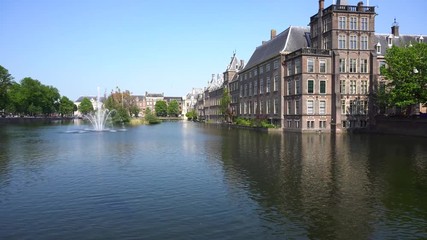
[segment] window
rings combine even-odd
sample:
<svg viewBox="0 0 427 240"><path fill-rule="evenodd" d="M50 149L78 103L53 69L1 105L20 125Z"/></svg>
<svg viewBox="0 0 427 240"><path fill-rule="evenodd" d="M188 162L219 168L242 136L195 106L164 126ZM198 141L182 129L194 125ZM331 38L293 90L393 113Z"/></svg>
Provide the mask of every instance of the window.
<svg viewBox="0 0 427 240"><path fill-rule="evenodd" d="M258 88L257 81L255 81L254 84L254 88L253 95L257 95L258 93Z"/></svg>
<svg viewBox="0 0 427 240"><path fill-rule="evenodd" d="M308 100L307 103L307 114L314 114L314 100Z"/></svg>
<svg viewBox="0 0 427 240"><path fill-rule="evenodd" d="M270 71L270 64L267 64L266 67L266 71Z"/></svg>
<svg viewBox="0 0 427 240"><path fill-rule="evenodd" d="M350 92L348 93L352 94L356 94L357 93L356 90L356 80L350 80Z"/></svg>
<svg viewBox="0 0 427 240"><path fill-rule="evenodd" d="M263 94L264 92L264 80L262 79L260 79L260 85L259 89L260 87L259 91L260 89L260 94Z"/></svg>
<svg viewBox="0 0 427 240"><path fill-rule="evenodd" d="M319 60L319 72L321 73L325 73L326 71L326 60Z"/></svg>
<svg viewBox="0 0 427 240"><path fill-rule="evenodd" d="M297 74L301 73L301 63L300 59L296 59L298 60L295 60L295 74Z"/></svg>
<svg viewBox="0 0 427 240"><path fill-rule="evenodd" d="M326 128L326 121L319 121L319 128Z"/></svg>
<svg viewBox="0 0 427 240"><path fill-rule="evenodd" d="M307 72L312 73L314 72L314 59L307 59Z"/></svg>
<svg viewBox="0 0 427 240"><path fill-rule="evenodd" d="M350 44L349 48L352 49L357 49L357 36L353 35L351 35L350 38Z"/></svg>
<svg viewBox="0 0 427 240"><path fill-rule="evenodd" d="M295 114L299 114L300 112L300 104L299 100L296 100L295 103Z"/></svg>
<svg viewBox="0 0 427 240"><path fill-rule="evenodd" d="M368 73L368 60L366 59L361 59L360 62L360 73Z"/></svg>
<svg viewBox="0 0 427 240"><path fill-rule="evenodd" d="M346 101L347 100L343 99L341 101L341 114L348 114L348 112L346 106Z"/></svg>
<svg viewBox="0 0 427 240"><path fill-rule="evenodd" d="M254 76L257 76L257 71L258 73L257 69L254 69Z"/></svg>
<svg viewBox="0 0 427 240"><path fill-rule="evenodd" d="M259 73L262 74L263 74L264 70L263 72L264 67L262 66L260 66L259 69Z"/></svg>
<svg viewBox="0 0 427 240"><path fill-rule="evenodd" d="M266 82L266 93L270 92L270 77L267 77Z"/></svg>
<svg viewBox="0 0 427 240"><path fill-rule="evenodd" d="M250 82L249 85L249 96L252 96L252 92L253 90L252 86L252 82Z"/></svg>
<svg viewBox="0 0 427 240"><path fill-rule="evenodd" d="M341 49L345 49L346 47L346 36L344 35L339 35L338 38L338 48Z"/></svg>
<svg viewBox="0 0 427 240"><path fill-rule="evenodd" d="M325 94L326 92L326 81L324 80L320 80L320 94Z"/></svg>
<svg viewBox="0 0 427 240"><path fill-rule="evenodd" d="M279 65L279 61L277 60L275 61L274 62L274 69L278 69Z"/></svg>
<svg viewBox="0 0 427 240"><path fill-rule="evenodd" d="M368 81L366 80L362 80L361 83L360 93L363 94L367 94L368 92Z"/></svg>
<svg viewBox="0 0 427 240"><path fill-rule="evenodd" d="M295 120L295 128L300 128L300 121L299 120Z"/></svg>
<svg viewBox="0 0 427 240"><path fill-rule="evenodd" d="M244 96L248 96L248 84L245 84L245 91Z"/></svg>
<svg viewBox="0 0 427 240"><path fill-rule="evenodd" d="M287 115L290 115L291 114L291 110L292 104L291 106L291 101L287 101Z"/></svg>
<svg viewBox="0 0 427 240"><path fill-rule="evenodd" d="M368 18L364 17L362 17L361 20L361 26L360 30L367 31L368 31L369 26L368 25Z"/></svg>
<svg viewBox="0 0 427 240"><path fill-rule="evenodd" d="M287 83L287 95L290 95L291 93L291 81L290 79Z"/></svg>
<svg viewBox="0 0 427 240"><path fill-rule="evenodd" d="M365 35L361 36L361 38L360 49L364 50L368 50L368 36Z"/></svg>
<svg viewBox="0 0 427 240"><path fill-rule="evenodd" d="M308 121L307 122L307 128L314 128L314 121L310 120Z"/></svg>
<svg viewBox="0 0 427 240"><path fill-rule="evenodd" d="M322 100L320 101L319 102L319 114L326 114L326 101Z"/></svg>
<svg viewBox="0 0 427 240"><path fill-rule="evenodd" d="M346 29L346 17L339 17L339 29Z"/></svg>
<svg viewBox="0 0 427 240"><path fill-rule="evenodd" d="M253 107L254 111L253 109L255 115L257 112L257 101L254 101Z"/></svg>
<svg viewBox="0 0 427 240"><path fill-rule="evenodd" d="M376 46L376 50L377 54L381 54L382 49L381 51L381 45L379 42Z"/></svg>
<svg viewBox="0 0 427 240"><path fill-rule="evenodd" d="M308 80L307 85L307 93L314 93L314 80Z"/></svg>
<svg viewBox="0 0 427 240"><path fill-rule="evenodd" d="M287 127L290 128L292 127L292 121L291 120L287 120Z"/></svg>
<svg viewBox="0 0 427 240"><path fill-rule="evenodd" d="M350 63L349 72L351 73L355 73L357 72L356 67L357 69L357 59L350 59Z"/></svg>
<svg viewBox="0 0 427 240"><path fill-rule="evenodd" d="M273 114L277 114L278 106L278 100L276 97L273 101L274 106L273 107Z"/></svg>
<svg viewBox="0 0 427 240"><path fill-rule="evenodd" d="M276 75L275 74L274 79L273 91L277 91L278 89L279 81L279 77L280 76Z"/></svg>
<svg viewBox="0 0 427 240"><path fill-rule="evenodd" d="M270 113L270 106L271 102L269 98L266 102L266 111L265 109L267 115L268 114Z"/></svg>
<svg viewBox="0 0 427 240"><path fill-rule="evenodd" d="M345 73L346 71L346 59L344 58L340 58L339 61L339 69L340 73Z"/></svg>
<svg viewBox="0 0 427 240"><path fill-rule="evenodd" d="M340 93L342 94L346 94L346 80L341 80L340 83Z"/></svg>
<svg viewBox="0 0 427 240"><path fill-rule="evenodd" d="M323 49L330 49L331 48L329 42L330 44L330 41L328 37L324 37L323 40Z"/></svg>
<svg viewBox="0 0 427 240"><path fill-rule="evenodd" d="M393 36L389 36L388 38L387 36L387 41L390 48L393 44L393 42L392 39L393 41Z"/></svg>
<svg viewBox="0 0 427 240"><path fill-rule="evenodd" d="M350 30L357 30L357 21L358 21L357 17L350 17Z"/></svg>
<svg viewBox="0 0 427 240"><path fill-rule="evenodd" d="M293 69L294 69L292 64L293 63L289 61L287 65L288 75L289 76L294 74Z"/></svg>
<svg viewBox="0 0 427 240"><path fill-rule="evenodd" d="M301 93L300 88L300 80L298 79L296 80L295 81L295 94L300 94Z"/></svg>

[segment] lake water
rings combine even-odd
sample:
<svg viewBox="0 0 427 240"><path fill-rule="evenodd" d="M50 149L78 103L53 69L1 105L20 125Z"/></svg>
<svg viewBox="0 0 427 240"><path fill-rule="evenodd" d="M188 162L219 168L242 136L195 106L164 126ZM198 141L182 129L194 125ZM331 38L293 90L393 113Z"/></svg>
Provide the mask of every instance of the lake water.
<svg viewBox="0 0 427 240"><path fill-rule="evenodd" d="M117 132L76 132L82 125L56 123L47 125L0 125L0 239L386 239L427 239L427 139L421 138L381 135L278 134L184 122L166 122L158 125L133 127Z"/></svg>

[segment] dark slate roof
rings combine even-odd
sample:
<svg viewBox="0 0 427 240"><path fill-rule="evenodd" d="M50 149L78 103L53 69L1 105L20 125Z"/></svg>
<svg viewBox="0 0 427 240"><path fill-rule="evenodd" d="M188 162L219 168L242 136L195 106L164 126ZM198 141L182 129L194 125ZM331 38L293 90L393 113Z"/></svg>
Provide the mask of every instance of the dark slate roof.
<svg viewBox="0 0 427 240"><path fill-rule="evenodd" d="M306 38L306 33L310 32L310 28L308 27L292 26L287 29L279 34L274 38L268 41L257 47L246 65L244 69L245 70L249 69L269 59L282 53L289 53L301 48L310 46L309 39Z"/></svg>
<svg viewBox="0 0 427 240"><path fill-rule="evenodd" d="M391 37L393 38L393 45L396 46L406 46L412 43L414 43L418 42L421 36L423 37L422 42L427 43L427 36L424 35L399 35L399 37L396 37L391 34L376 34L375 37L374 47L376 47L378 43L381 45L381 53L378 55L385 55L387 49L390 48L388 44L388 38Z"/></svg>

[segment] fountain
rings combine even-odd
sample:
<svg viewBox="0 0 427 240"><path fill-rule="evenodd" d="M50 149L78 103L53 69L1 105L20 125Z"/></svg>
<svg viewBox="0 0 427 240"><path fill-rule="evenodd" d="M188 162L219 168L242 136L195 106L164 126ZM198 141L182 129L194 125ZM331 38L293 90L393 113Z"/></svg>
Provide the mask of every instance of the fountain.
<svg viewBox="0 0 427 240"><path fill-rule="evenodd" d="M114 112L114 110L112 111L107 110L109 109L103 109L102 104L100 101L100 95L99 86L98 88L98 94L96 100L96 107L95 112L88 114L83 117L88 120L89 120L93 127L92 131L114 131L109 128L107 128L107 124L109 124L112 126L110 114Z"/></svg>

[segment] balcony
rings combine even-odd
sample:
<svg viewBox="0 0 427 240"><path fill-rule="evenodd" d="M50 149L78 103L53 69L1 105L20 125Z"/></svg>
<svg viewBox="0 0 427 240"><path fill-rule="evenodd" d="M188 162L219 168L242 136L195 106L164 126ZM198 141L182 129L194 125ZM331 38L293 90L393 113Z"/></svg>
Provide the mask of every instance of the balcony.
<svg viewBox="0 0 427 240"><path fill-rule="evenodd" d="M331 6L323 10L323 15L325 15L334 12L339 12L358 13L368 13L375 14L375 7L373 6L359 6L339 5L331 5ZM318 14L316 14L312 16L310 20L312 22L316 20L318 16Z"/></svg>
<svg viewBox="0 0 427 240"><path fill-rule="evenodd" d="M327 56L331 56L332 54L332 52L330 50L314 48L302 48L286 55L286 59L288 59L296 57L300 55L308 55Z"/></svg>

